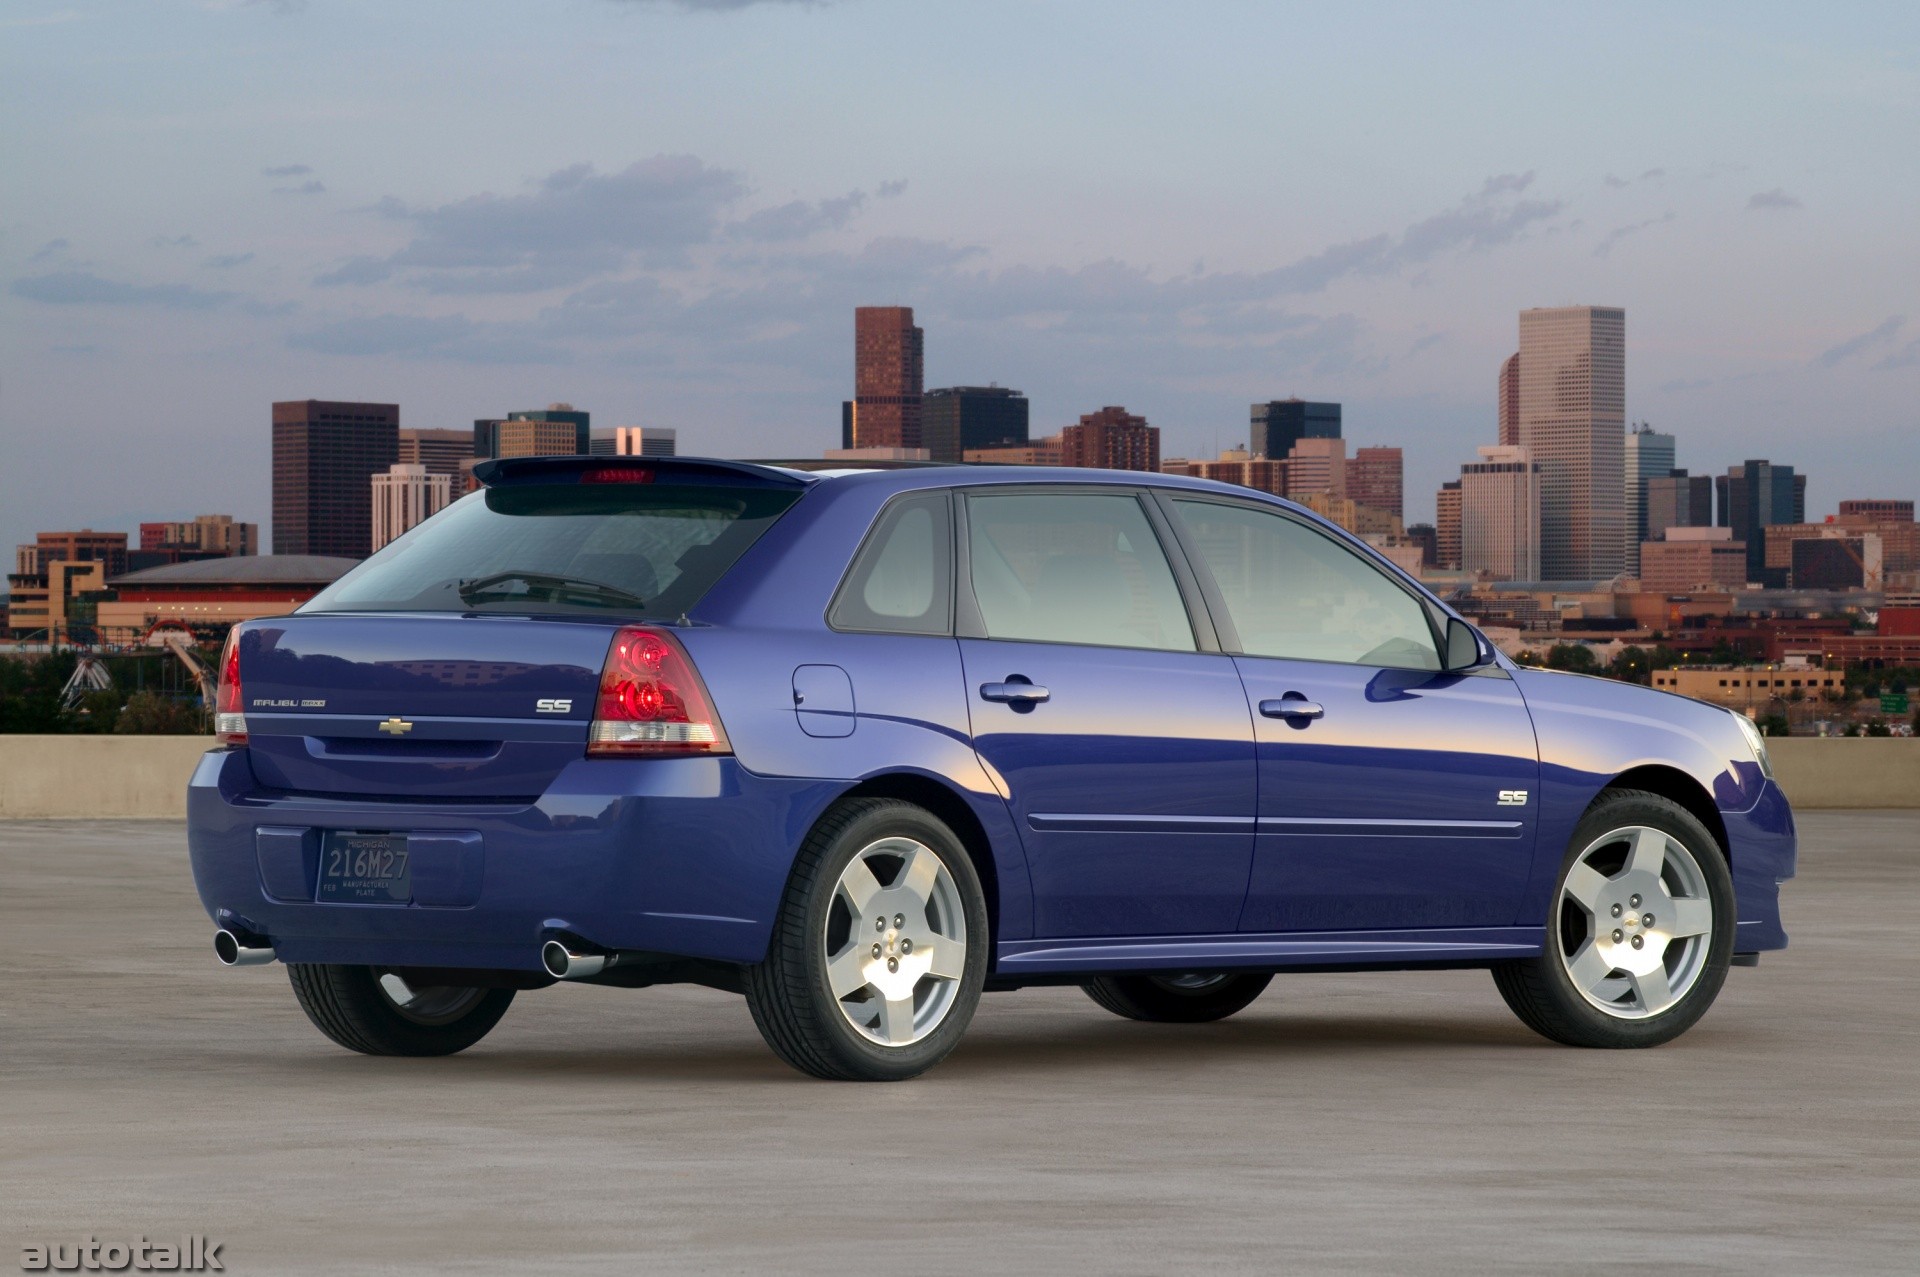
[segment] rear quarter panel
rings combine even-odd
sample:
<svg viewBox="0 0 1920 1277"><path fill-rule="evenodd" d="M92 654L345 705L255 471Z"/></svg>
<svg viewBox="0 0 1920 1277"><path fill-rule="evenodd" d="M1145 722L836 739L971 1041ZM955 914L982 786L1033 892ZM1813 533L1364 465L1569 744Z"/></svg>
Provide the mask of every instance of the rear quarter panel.
<svg viewBox="0 0 1920 1277"><path fill-rule="evenodd" d="M676 631L701 673L742 767L761 776L839 781L849 789L881 775L909 775L935 780L959 795L977 819L993 850L1000 939L1021 939L1031 935L1031 892L1023 850L1003 793L972 749L967 698L957 640L947 636L841 633L828 628L825 617L834 593L856 550L887 499L910 486L891 474L834 479L815 487L750 550L694 612L692 626ZM802 665L845 669L853 689L854 729L845 736L810 735L802 729L794 698L794 672Z"/></svg>

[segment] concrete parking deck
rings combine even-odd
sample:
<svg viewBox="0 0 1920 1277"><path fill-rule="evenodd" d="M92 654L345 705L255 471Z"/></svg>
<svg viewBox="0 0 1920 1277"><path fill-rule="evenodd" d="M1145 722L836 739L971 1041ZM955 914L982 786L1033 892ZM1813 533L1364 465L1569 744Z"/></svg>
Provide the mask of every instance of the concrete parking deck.
<svg viewBox="0 0 1920 1277"><path fill-rule="evenodd" d="M1733 975L1718 1006L1697 1030L1669 1047L1641 1053L1582 1052L1548 1045L1518 1026L1481 972L1282 977L1239 1018L1208 1027L1147 1026L1116 1020L1071 988L990 996L955 1057L921 1081L895 1086L826 1085L793 1075L764 1049L740 1000L695 988L627 992L570 987L523 995L493 1036L452 1060L375 1060L344 1053L310 1029L278 968L218 969L187 871L181 826L172 823L0 824L0 1239L0 1268L33 1243L209 1235L229 1272L876 1272L880 1273L1257 1271L1914 1272L1920 1244L1920 812L1807 814L1801 875L1786 898L1793 949Z"/></svg>

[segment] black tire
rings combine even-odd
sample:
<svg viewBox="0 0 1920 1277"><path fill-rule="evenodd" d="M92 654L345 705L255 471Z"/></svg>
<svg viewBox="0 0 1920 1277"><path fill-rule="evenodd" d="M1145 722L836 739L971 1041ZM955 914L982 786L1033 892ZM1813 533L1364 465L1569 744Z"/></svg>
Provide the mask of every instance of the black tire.
<svg viewBox="0 0 1920 1277"><path fill-rule="evenodd" d="M1081 987L1096 1004L1117 1015L1142 1022L1199 1023L1225 1019L1250 1005L1273 979L1268 973L1193 973L1179 976L1151 975L1105 976L1084 983Z"/></svg>
<svg viewBox="0 0 1920 1277"><path fill-rule="evenodd" d="M1731 959L1735 935L1736 905L1729 867L1720 844L1698 818L1670 799L1644 791L1614 790L1596 800L1576 828L1555 881L1547 922L1546 944L1541 956L1495 964L1491 973L1504 1000L1522 1022L1546 1038L1565 1045L1609 1049L1642 1048L1664 1044L1687 1030L1705 1014L1723 986ZM1695 953L1696 973L1675 1002L1664 1011L1627 1018L1633 1007L1605 1011L1580 992L1567 966L1578 946L1580 929L1595 925L1581 920L1581 912L1561 895L1575 862L1609 832L1637 826L1658 830L1681 844L1699 870L1713 914L1703 948Z"/></svg>
<svg viewBox="0 0 1920 1277"><path fill-rule="evenodd" d="M896 1081L914 1077L936 1064L954 1048L974 1014L984 982L991 942L984 893L976 870L959 839L930 812L904 801L872 798L843 801L819 821L800 849L776 922L766 959L746 971L746 996L753 1018L766 1042L781 1059L802 1072L829 1080ZM884 838L906 837L933 851L952 879L967 937L962 968L943 1019L920 1040L897 1046L874 1041L852 1024L827 980L828 938L839 880L854 858Z"/></svg>
<svg viewBox="0 0 1920 1277"><path fill-rule="evenodd" d="M514 997L514 989L426 988L412 991L418 1011L403 1007L381 987L382 968L342 965L288 964L289 979L301 1008L316 1027L338 1045L363 1054L394 1056L442 1056L458 1053L482 1039L501 1019Z"/></svg>

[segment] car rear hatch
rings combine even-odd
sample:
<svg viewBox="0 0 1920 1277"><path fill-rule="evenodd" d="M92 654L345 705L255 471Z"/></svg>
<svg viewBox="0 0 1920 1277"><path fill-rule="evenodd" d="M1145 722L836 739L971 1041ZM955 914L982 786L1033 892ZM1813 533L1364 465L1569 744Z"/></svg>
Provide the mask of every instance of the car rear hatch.
<svg viewBox="0 0 1920 1277"><path fill-rule="evenodd" d="M569 457L495 462L476 468L486 485L356 567L293 616L249 622L238 633L239 702L255 777L267 789L298 794L460 802L533 800L570 763L583 758L609 645L624 624L682 618L804 490L809 478L764 467L666 459Z"/></svg>

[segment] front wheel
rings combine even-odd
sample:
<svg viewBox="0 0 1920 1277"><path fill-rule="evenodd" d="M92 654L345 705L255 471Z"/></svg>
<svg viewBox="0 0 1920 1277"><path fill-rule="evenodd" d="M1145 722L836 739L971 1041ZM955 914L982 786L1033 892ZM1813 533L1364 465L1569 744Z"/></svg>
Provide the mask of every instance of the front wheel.
<svg viewBox="0 0 1920 1277"><path fill-rule="evenodd" d="M1237 974L1213 972L1193 972L1173 975L1103 976L1081 985L1091 1000L1114 1014L1139 1021L1177 1023L1211 1022L1229 1017L1252 1003L1271 982L1271 974Z"/></svg>
<svg viewBox="0 0 1920 1277"><path fill-rule="evenodd" d="M1522 1022L1547 1038L1569 1045L1605 1048L1647 1047L1670 1041L1700 1020L1725 981L1734 943L1736 908L1729 868L1717 842L1697 818L1669 799L1640 791L1617 791L1598 800L1576 829L1554 891L1541 956L1494 965L1492 975L1504 999Z"/></svg>
<svg viewBox="0 0 1920 1277"><path fill-rule="evenodd" d="M974 1013L984 983L990 939L983 891L971 861L952 831L925 809L897 800L861 799L843 803L817 825L802 848L779 913L767 958L746 973L747 1000L756 1024L774 1053L801 1071L827 1079L886 1081L908 1079L930 1068L952 1050Z"/></svg>
<svg viewBox="0 0 1920 1277"><path fill-rule="evenodd" d="M454 986L413 986L396 972L369 966L288 964L288 975L298 1002L310 1021L327 1037L345 1048L370 1055L437 1056L454 1054L478 1042L497 1024L513 1000L515 990Z"/></svg>

